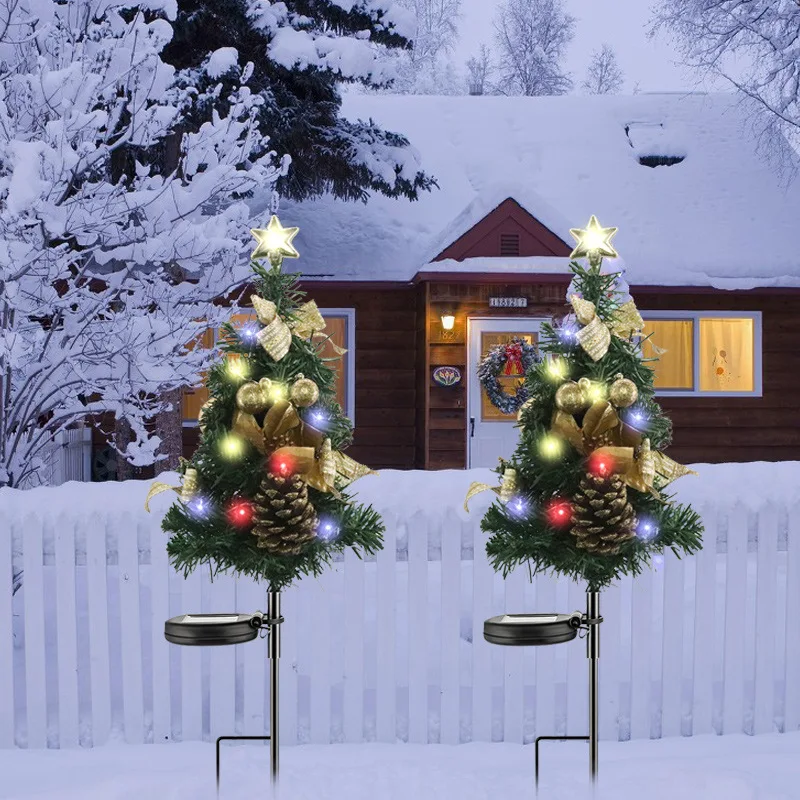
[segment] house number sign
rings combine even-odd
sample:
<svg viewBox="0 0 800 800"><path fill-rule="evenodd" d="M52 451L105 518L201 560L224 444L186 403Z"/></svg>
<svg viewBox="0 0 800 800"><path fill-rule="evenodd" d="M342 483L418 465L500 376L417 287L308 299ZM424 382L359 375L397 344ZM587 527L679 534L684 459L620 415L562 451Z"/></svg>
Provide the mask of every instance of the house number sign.
<svg viewBox="0 0 800 800"><path fill-rule="evenodd" d="M527 308L528 304L528 297L489 297L489 307L506 308Z"/></svg>

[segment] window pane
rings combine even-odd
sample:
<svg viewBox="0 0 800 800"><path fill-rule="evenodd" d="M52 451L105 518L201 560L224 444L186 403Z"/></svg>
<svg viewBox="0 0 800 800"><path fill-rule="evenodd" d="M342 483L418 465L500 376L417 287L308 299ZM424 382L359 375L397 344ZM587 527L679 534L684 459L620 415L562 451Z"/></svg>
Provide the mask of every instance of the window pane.
<svg viewBox="0 0 800 800"><path fill-rule="evenodd" d="M485 357L489 350L497 345L509 343L515 336L530 344L537 344L537 338L536 334L510 331L506 332L481 332L481 358ZM481 421L517 422L517 411L505 415L493 404L481 386ZM511 395L515 394L518 388L524 381L524 374L506 376L502 375L498 376L498 382L505 393Z"/></svg>
<svg viewBox="0 0 800 800"><path fill-rule="evenodd" d="M197 421L200 408L207 400L209 395L206 387L202 386L195 389L191 388L185 388L183 392L182 401L182 413L184 421ZM205 331L200 341L200 346L207 349L213 348L214 340L213 330L210 329ZM189 345L190 349L194 347L194 342ZM203 380L205 380L205 374L203 374Z"/></svg>
<svg viewBox="0 0 800 800"><path fill-rule="evenodd" d="M711 392L753 392L755 383L754 368L754 320L750 318L701 318L699 322L700 350L700 390Z"/></svg>
<svg viewBox="0 0 800 800"><path fill-rule="evenodd" d="M346 348L347 342L347 326L348 318L341 316L325 316L324 312L321 312L326 323L324 334L330 338L326 341L321 349L320 354L323 358L334 358L338 360L326 362L327 366L333 370L336 376L334 385L336 398L344 413L347 413L346 392L348 377L348 354L338 356L333 347L333 344L341 348Z"/></svg>
<svg viewBox="0 0 800 800"><path fill-rule="evenodd" d="M654 386L658 389L693 389L693 320L645 320L643 331L645 336L653 335L642 344L644 358L658 358L658 362L648 362L646 365L655 371Z"/></svg>

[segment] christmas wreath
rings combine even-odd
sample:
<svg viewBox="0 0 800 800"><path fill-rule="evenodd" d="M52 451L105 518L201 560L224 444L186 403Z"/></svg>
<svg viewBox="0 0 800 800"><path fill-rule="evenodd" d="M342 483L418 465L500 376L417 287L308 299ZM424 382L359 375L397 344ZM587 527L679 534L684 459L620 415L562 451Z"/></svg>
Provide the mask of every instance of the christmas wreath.
<svg viewBox="0 0 800 800"><path fill-rule="evenodd" d="M514 337L510 342L498 345L490 349L479 365L477 371L479 380L491 403L504 414L515 414L530 395L523 382L513 395L506 393L499 381L500 376L525 376L530 368L541 359L535 346L518 337Z"/></svg>

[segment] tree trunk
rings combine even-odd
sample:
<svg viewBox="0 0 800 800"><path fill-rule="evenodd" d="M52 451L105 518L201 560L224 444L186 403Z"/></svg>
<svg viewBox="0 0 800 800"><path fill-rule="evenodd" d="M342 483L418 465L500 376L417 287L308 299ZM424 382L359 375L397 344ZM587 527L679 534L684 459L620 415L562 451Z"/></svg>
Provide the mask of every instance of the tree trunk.
<svg viewBox="0 0 800 800"><path fill-rule="evenodd" d="M170 404L172 410L166 410L157 415L155 422L155 432L162 440L159 450L159 454L166 454L167 458L157 461L154 466L156 474L166 471L174 471L178 469L179 459L182 454L183 445L182 440L182 389L178 388L165 394L166 401Z"/></svg>
<svg viewBox="0 0 800 800"><path fill-rule="evenodd" d="M134 437L130 425L126 419L121 419L117 418L115 421L115 437L118 447L124 450ZM117 462L116 481L130 480L134 478L134 467L125 458L118 454L117 457Z"/></svg>

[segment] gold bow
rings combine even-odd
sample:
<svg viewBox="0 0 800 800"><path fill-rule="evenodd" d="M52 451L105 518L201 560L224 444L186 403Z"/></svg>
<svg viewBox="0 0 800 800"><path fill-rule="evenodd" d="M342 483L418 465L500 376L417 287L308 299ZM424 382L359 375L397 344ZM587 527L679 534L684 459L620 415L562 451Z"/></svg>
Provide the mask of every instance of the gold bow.
<svg viewBox="0 0 800 800"><path fill-rule="evenodd" d="M372 470L338 451L333 451L330 440L319 431L302 421L290 401L284 399L276 401L265 415L263 425L259 425L254 416L239 409L234 412L232 427L233 432L250 441L261 454L279 458L284 455L291 459L294 473L301 475L309 485L323 492L329 492L338 498L340 494L335 486L335 480L338 475L346 485L367 474L377 474Z"/></svg>
<svg viewBox="0 0 800 800"><path fill-rule="evenodd" d="M303 304L294 312L293 317L288 323L278 314L276 304L257 295L253 295L251 299L259 321L265 326L257 335L257 340L274 361L280 361L288 352L293 334L301 338L316 338L324 335L325 321L313 299ZM334 351L341 356L347 351L332 343Z"/></svg>
<svg viewBox="0 0 800 800"><path fill-rule="evenodd" d="M570 300L574 311L579 322L584 326L577 334L577 338L584 350L594 361L598 361L607 353L610 343L612 334L620 338L628 338L642 329L644 324L643 320L633 300L628 301L616 310L610 322L603 322L597 313L595 304L572 294Z"/></svg>
<svg viewBox="0 0 800 800"><path fill-rule="evenodd" d="M643 437L639 432L622 422L611 404L607 401L598 401L591 406L584 416L583 424L579 427L573 416L557 409L553 414L552 431L569 442L579 452L585 456L591 453L606 454L613 460L615 473L620 474L627 485L641 492L649 492L655 497L661 497L653 486L656 473L660 476L664 486L685 474L698 474L660 452L651 450L649 439Z"/></svg>
<svg viewBox="0 0 800 800"><path fill-rule="evenodd" d="M472 482L465 497L464 508L467 513L469 512L468 503L471 498L487 490L491 490L498 494L501 502L505 504L509 502L517 490L518 486L516 470L507 467L504 471L502 481L500 487L493 487L488 484L480 482Z"/></svg>

